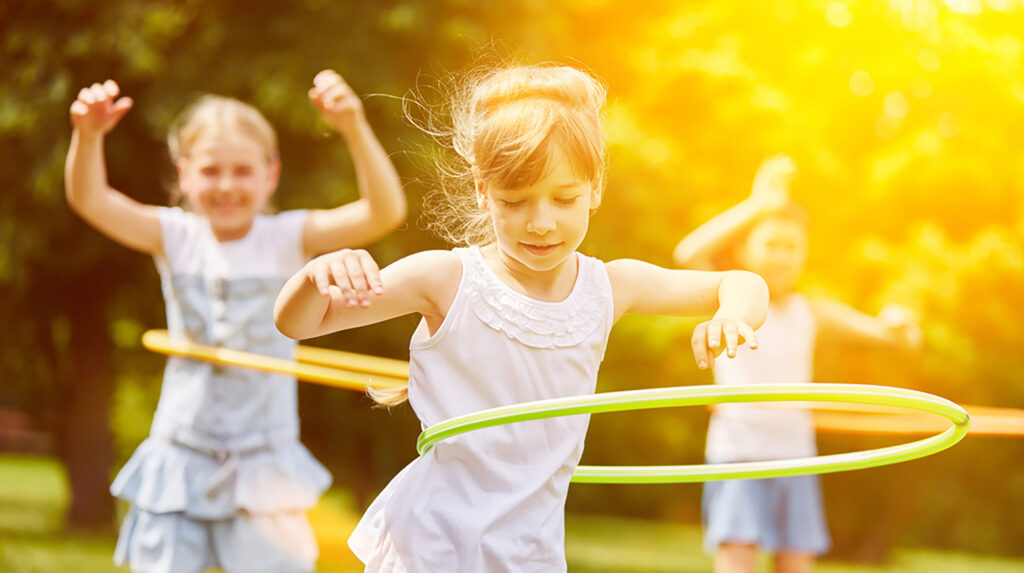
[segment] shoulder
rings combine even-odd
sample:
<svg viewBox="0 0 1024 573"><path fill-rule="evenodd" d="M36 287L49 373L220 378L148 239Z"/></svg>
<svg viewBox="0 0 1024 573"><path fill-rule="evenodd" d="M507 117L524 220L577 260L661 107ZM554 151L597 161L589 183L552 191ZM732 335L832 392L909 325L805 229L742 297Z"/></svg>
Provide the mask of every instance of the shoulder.
<svg viewBox="0 0 1024 573"><path fill-rule="evenodd" d="M382 270L382 276L389 276L404 281L415 281L418 285L426 290L433 291L437 289L447 290L446 287L457 287L462 276L462 259L456 252L448 250L430 250L411 254L390 264Z"/></svg>
<svg viewBox="0 0 1024 573"><path fill-rule="evenodd" d="M630 284L641 278L641 276L659 267L636 259L617 259L612 261L602 262L610 280L613 286L620 286Z"/></svg>

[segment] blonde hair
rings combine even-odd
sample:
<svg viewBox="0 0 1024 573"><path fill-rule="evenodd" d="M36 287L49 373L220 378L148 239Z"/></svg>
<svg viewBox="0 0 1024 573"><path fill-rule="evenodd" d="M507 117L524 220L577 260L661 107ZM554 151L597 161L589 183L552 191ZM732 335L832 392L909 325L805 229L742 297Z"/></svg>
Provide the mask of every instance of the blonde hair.
<svg viewBox="0 0 1024 573"><path fill-rule="evenodd" d="M600 192L603 186L606 161L606 145L602 127L602 114L606 98L606 88L591 75L574 67L547 64L526 66L508 66L470 74L468 80L451 90L448 108L450 126L438 127L438 118L428 116L426 124L419 125L455 153L449 162L440 162L440 186L425 199L424 210L428 228L451 243L465 245L486 245L495 240L489 216L477 203L475 181L479 180L507 189L521 189L534 184L550 173L554 147L562 151L576 173ZM371 388L369 394L380 406L394 406L408 399L407 387L394 388Z"/></svg>
<svg viewBox="0 0 1024 573"><path fill-rule="evenodd" d="M440 177L439 185L424 200L424 216L428 229L449 242L458 245L483 245L495 241L488 213L479 208L475 194L475 181L479 180L508 189L520 189L534 184L549 173L553 147L559 147L571 163L575 171L599 190L603 187L606 149L601 123L607 90L599 81L584 71L564 65L542 64L523 66L508 66L469 73L468 79L450 89L449 103L440 115L448 121L429 116L423 129L440 140L444 147L454 152L438 162Z"/></svg>
<svg viewBox="0 0 1024 573"><path fill-rule="evenodd" d="M278 161L278 146L276 133L270 123L256 108L237 99L215 95L203 95L190 104L177 118L169 131L167 141L172 163L177 164L180 159L189 157L197 142L206 137L227 134L243 136L255 142L265 150L268 161ZM178 203L181 199L180 191L175 184L171 189L172 203Z"/></svg>

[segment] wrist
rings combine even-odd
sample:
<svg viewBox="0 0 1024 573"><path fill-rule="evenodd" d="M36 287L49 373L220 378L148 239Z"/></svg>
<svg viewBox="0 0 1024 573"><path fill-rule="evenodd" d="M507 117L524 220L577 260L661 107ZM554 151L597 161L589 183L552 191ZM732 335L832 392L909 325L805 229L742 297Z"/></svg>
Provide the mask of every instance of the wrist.
<svg viewBox="0 0 1024 573"><path fill-rule="evenodd" d="M355 117L348 121L338 122L332 127L348 141L355 140L363 137L370 132L369 123L362 113L358 113Z"/></svg>

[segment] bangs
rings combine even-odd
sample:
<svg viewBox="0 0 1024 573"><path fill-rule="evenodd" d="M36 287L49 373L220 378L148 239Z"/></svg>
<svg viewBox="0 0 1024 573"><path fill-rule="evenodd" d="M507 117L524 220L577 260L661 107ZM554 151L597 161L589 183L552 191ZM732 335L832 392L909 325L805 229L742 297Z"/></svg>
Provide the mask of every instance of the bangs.
<svg viewBox="0 0 1024 573"><path fill-rule="evenodd" d="M583 181L595 181L603 170L603 140L594 141L594 130L587 124L594 123L576 113L567 112L564 106L551 102L538 106L538 102L532 101L503 106L489 117L477 140L478 149L490 149L491 153L477 154L479 177L504 189L522 189L535 184L549 174L554 168L552 161L559 149L570 163L574 174ZM516 109L527 105L531 108L530 113L523 113L524 109Z"/></svg>

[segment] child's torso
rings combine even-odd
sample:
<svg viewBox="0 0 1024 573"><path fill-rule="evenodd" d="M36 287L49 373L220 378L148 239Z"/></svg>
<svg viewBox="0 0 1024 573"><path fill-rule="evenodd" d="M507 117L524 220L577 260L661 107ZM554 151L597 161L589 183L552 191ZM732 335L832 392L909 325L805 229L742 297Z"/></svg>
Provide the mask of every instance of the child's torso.
<svg viewBox="0 0 1024 573"><path fill-rule="evenodd" d="M165 255L157 260L166 304L168 329L172 337L291 360L296 343L280 334L273 323L273 305L285 281L304 264L301 241L302 211L257 218L245 239L223 243L217 241L203 218L177 209L161 209ZM168 361L152 434L168 435L184 431L215 441L271 441L294 438L298 432L295 380L289 376L215 365L209 362L171 356Z"/></svg>
<svg viewBox="0 0 1024 573"><path fill-rule="evenodd" d="M772 304L764 324L756 333L759 345L755 351L745 346L738 349L736 358L718 357L714 368L715 384L796 384L812 382L816 324L809 304L802 295L792 294L782 305ZM816 452L812 418L807 410L787 409L769 405L733 403L719 405L712 417L708 433L706 456L713 461L740 461L813 456Z"/></svg>
<svg viewBox="0 0 1024 573"><path fill-rule="evenodd" d="M466 433L441 442L395 479L364 519L363 527L354 535L354 547L390 545L380 570L391 570L393 557L410 571L549 571L564 568L563 509L570 478L581 455L589 416L579 415L510 424ZM462 260L462 279L444 323L432 337L411 343L409 400L424 427L455 416L498 406L550 398L593 393L613 318L611 287L602 262L581 256L578 278L571 294L560 303L539 302L515 292L496 278L476 248L456 249Z"/></svg>

